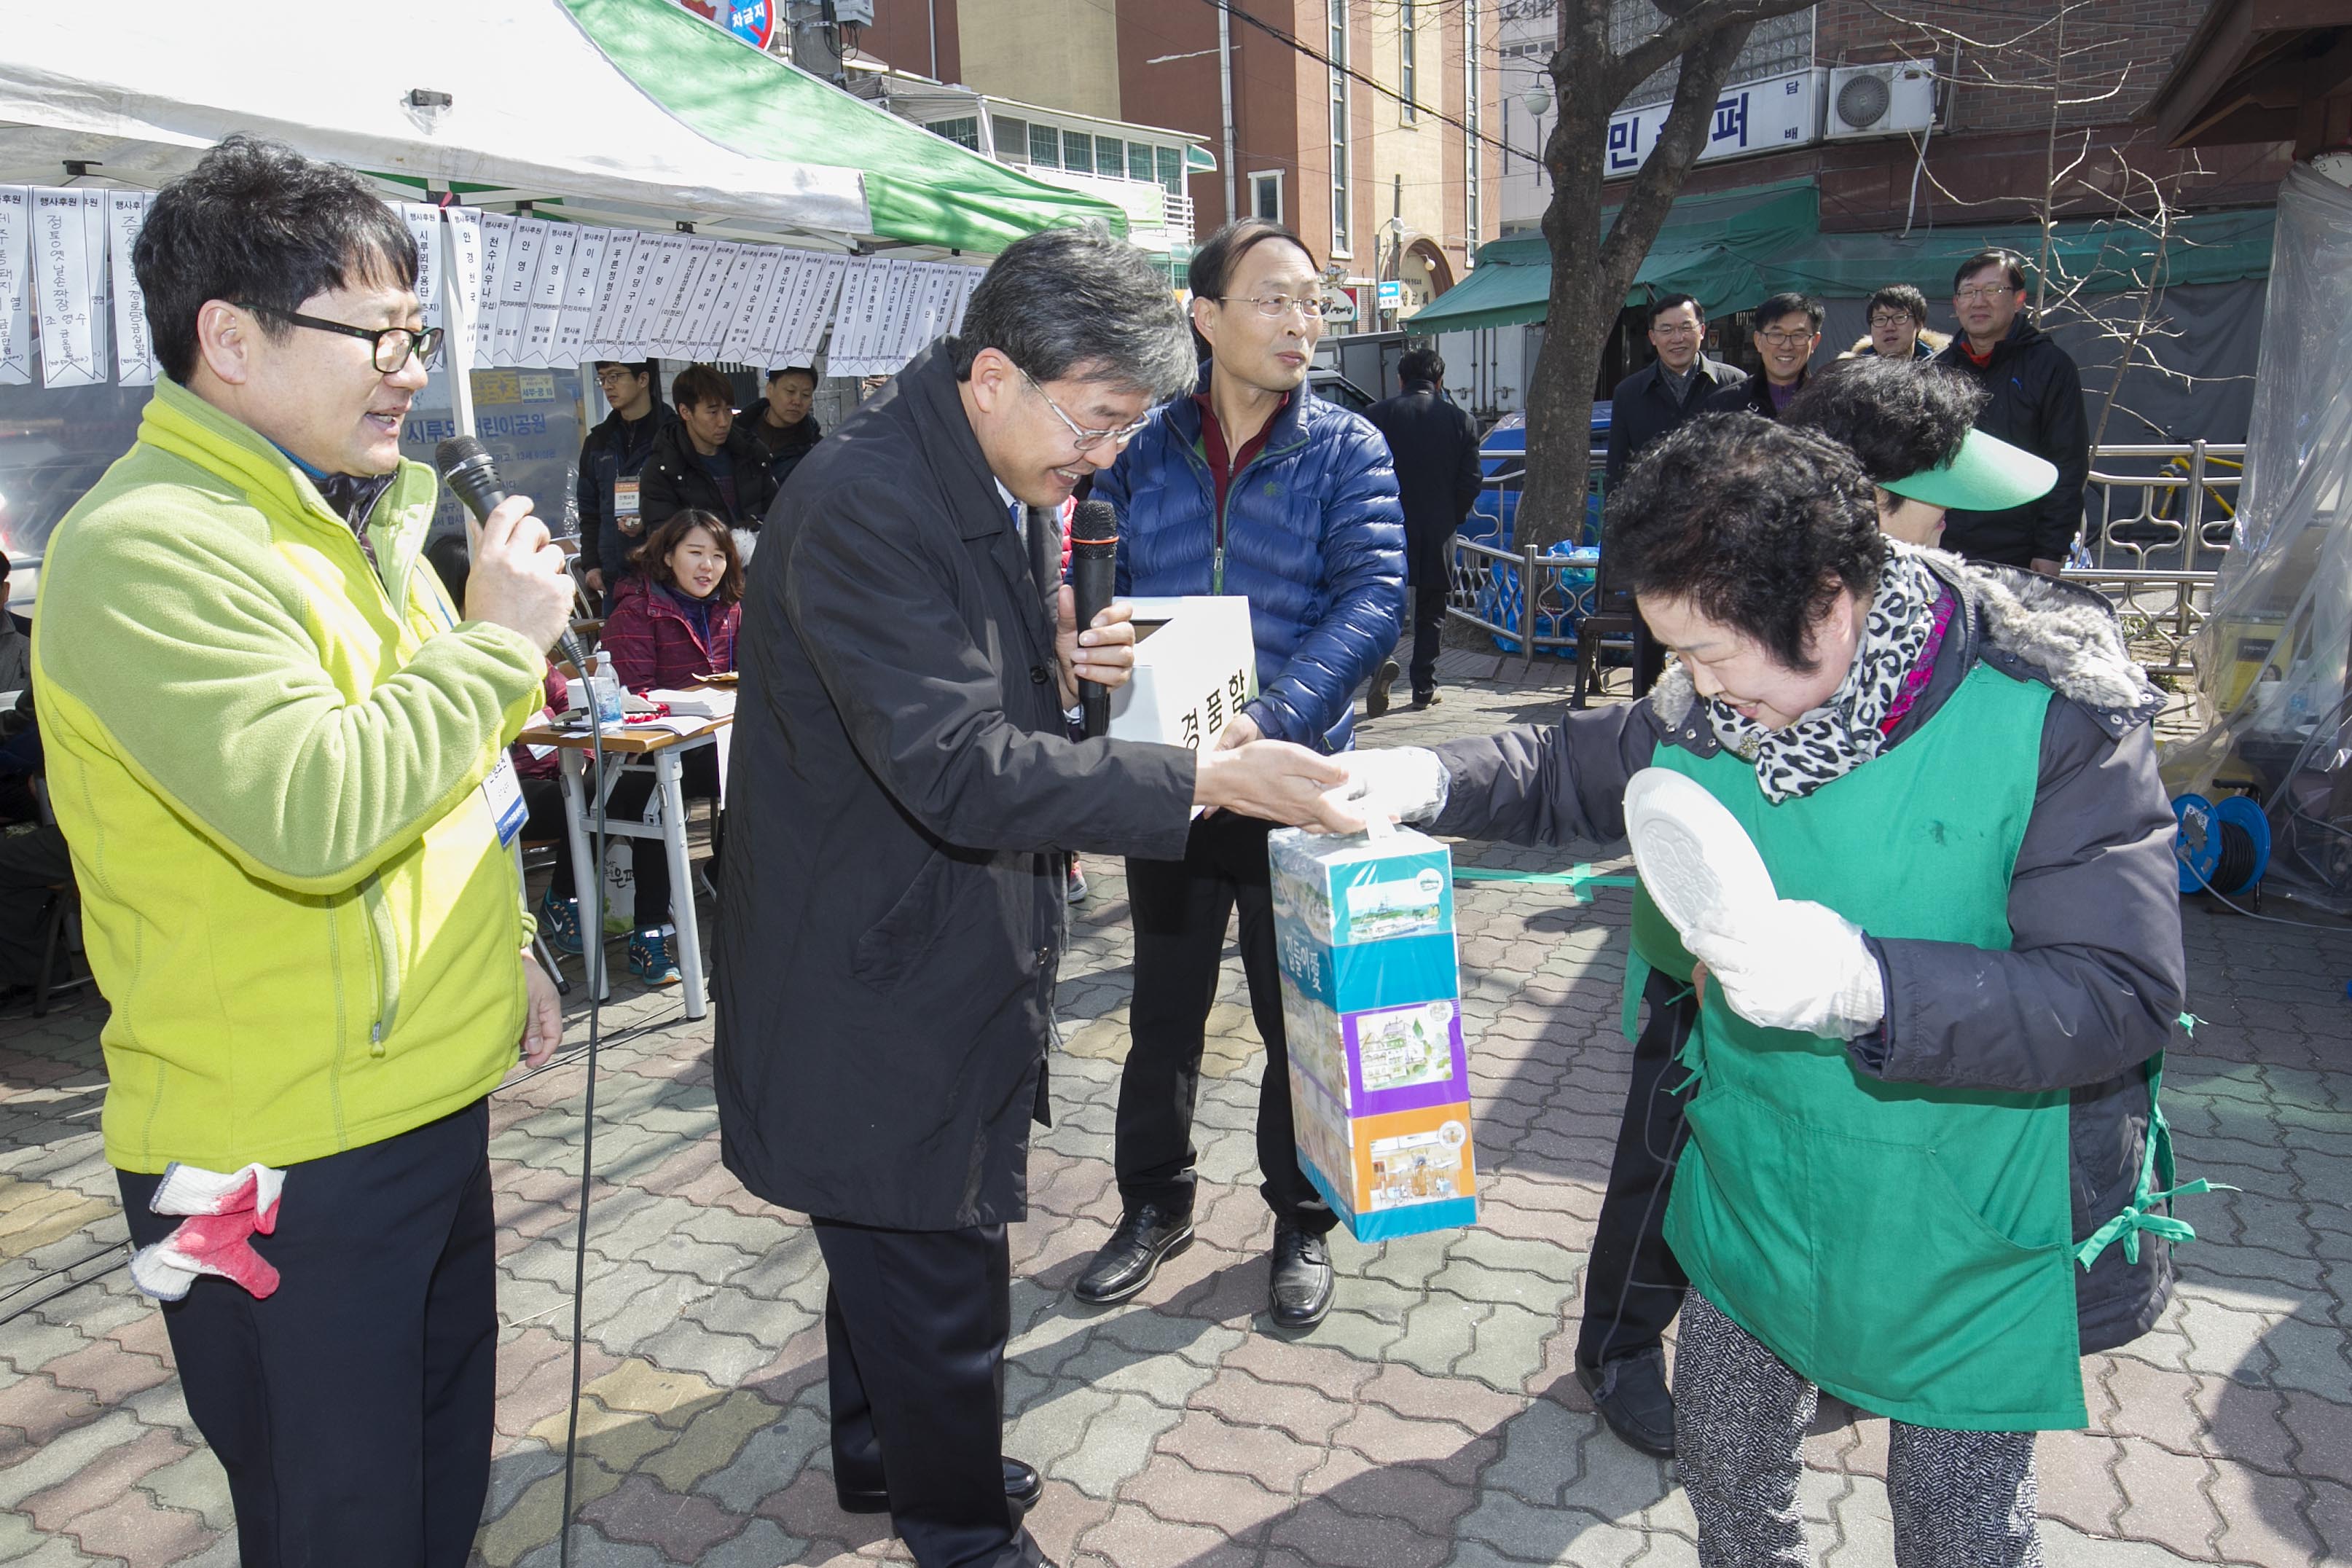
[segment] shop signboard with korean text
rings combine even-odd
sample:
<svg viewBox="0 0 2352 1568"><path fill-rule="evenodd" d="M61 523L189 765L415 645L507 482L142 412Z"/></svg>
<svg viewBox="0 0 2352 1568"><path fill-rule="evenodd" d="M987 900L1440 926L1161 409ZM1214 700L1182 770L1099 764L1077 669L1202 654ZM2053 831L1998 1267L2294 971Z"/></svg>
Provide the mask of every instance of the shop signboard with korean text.
<svg viewBox="0 0 2352 1568"><path fill-rule="evenodd" d="M1698 163L1809 144L1821 139L1822 72L1814 68L1727 87L1715 106ZM1671 105L1664 102L1619 111L1610 121L1605 154L1605 177L1625 176L1638 170L1654 146Z"/></svg>

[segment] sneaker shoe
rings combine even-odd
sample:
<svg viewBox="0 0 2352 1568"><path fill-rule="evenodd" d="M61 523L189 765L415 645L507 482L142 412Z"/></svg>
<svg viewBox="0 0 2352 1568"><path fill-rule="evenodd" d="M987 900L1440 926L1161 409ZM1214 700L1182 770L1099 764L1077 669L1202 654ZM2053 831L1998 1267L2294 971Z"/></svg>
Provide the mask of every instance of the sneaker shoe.
<svg viewBox="0 0 2352 1568"><path fill-rule="evenodd" d="M1088 885L1079 858L1074 855L1069 862L1066 898L1067 902L1074 905L1083 902L1088 896Z"/></svg>
<svg viewBox="0 0 2352 1568"><path fill-rule="evenodd" d="M1073 1289L1080 1301L1097 1306L1119 1301L1137 1294L1150 1282L1161 1262L1189 1247L1195 1235L1189 1212L1178 1213L1155 1204L1145 1204L1124 1214L1115 1229Z"/></svg>
<svg viewBox="0 0 2352 1568"><path fill-rule="evenodd" d="M1277 1220L1274 1237L1270 1279L1270 1311L1276 1326L1286 1329L1307 1329L1319 1322L1328 1312L1335 1292L1335 1278L1325 1237L1305 1230L1286 1221Z"/></svg>
<svg viewBox="0 0 2352 1568"><path fill-rule="evenodd" d="M1597 1409L1613 1433L1629 1445L1654 1457L1671 1459L1675 1455L1675 1404L1666 1384L1662 1350L1654 1347L1629 1356L1611 1360L1596 1371L1579 1365L1578 1381L1591 1394Z"/></svg>
<svg viewBox="0 0 2352 1568"><path fill-rule="evenodd" d="M1441 700L1434 688L1415 689L1412 698L1412 707L1415 710L1424 710Z"/></svg>
<svg viewBox="0 0 2352 1568"><path fill-rule="evenodd" d="M1366 694L1366 714L1368 718L1380 718L1388 711L1390 704L1390 689L1401 673L1401 667L1393 658L1383 660L1372 677Z"/></svg>
<svg viewBox="0 0 2352 1568"><path fill-rule="evenodd" d="M556 900L551 888L543 895L536 914L539 933L552 950L561 953L577 956L583 952L579 905L576 898Z"/></svg>
<svg viewBox="0 0 2352 1568"><path fill-rule="evenodd" d="M636 930L630 937L627 952L628 969L649 987L664 987L680 983L681 975L671 952L671 938L667 928Z"/></svg>

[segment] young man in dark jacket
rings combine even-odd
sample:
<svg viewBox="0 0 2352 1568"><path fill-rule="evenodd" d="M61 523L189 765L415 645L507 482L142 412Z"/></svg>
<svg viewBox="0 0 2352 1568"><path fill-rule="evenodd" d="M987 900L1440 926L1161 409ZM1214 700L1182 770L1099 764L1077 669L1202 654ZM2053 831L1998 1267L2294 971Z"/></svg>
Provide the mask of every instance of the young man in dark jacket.
<svg viewBox="0 0 2352 1568"><path fill-rule="evenodd" d="M1055 228L1008 246L972 295L961 334L928 348L823 443L777 504L767 545L754 556L742 622L730 827L717 927L715 1084L726 1166L758 1197L810 1215L829 1276L826 1313L834 1482L845 1510L889 1513L920 1568L1024 1568L1045 1561L1018 1512L1042 1491L1034 1468L1002 1456L1003 1355L1011 1322L1007 1224L1025 1218L1027 1125L1045 1119L1056 963L1066 944L1065 852L1179 854L1196 806L1348 829L1321 802L1339 768L1303 748L1269 742L1216 753L1071 735L1080 678L1116 686L1132 671L1132 629L1123 605L1097 616L1083 648L1059 563L1058 508L1160 398L1190 381L1191 353L1172 297L1142 253L1097 229Z"/></svg>
<svg viewBox="0 0 2352 1568"><path fill-rule="evenodd" d="M582 447L575 484L582 567L590 590L603 595L630 569L627 558L644 537L640 477L656 438L675 418L657 397L652 362L604 362L595 364L596 378L613 411L590 432Z"/></svg>
<svg viewBox="0 0 2352 1568"><path fill-rule="evenodd" d="M1403 520L1388 446L1370 422L1305 390L1323 310L1319 271L1301 241L1278 224L1251 217L1224 226L1202 244L1191 263L1192 321L1213 353L1195 395L1168 404L1093 490L1120 512L1118 591L1140 595L1240 595L1248 597L1261 690L1223 733L1223 748L1270 736L1330 752L1352 744L1352 693L1398 640L1403 597ZM1122 1076L1115 1142L1123 1216L1075 1289L1082 1301L1122 1300L1148 1284L1162 1258L1190 1244L1196 1158L1190 1135L1204 1032L1231 915L1238 904L1241 948L1255 1017L1267 1052L1256 1126L1263 1193L1276 1217L1270 1303L1276 1325L1298 1329L1320 1321L1330 1306L1334 1283L1325 1237L1337 1219L1298 1165L1294 1140L1265 825L1225 815L1202 818L1177 853L1128 861L1136 937L1130 1047Z"/></svg>
<svg viewBox="0 0 2352 1568"><path fill-rule="evenodd" d="M1482 488L1478 437L1471 416L1444 395L1444 363L1434 349L1410 349L1399 363L1402 392L1372 406L1366 416L1387 440L1395 469L1405 524L1407 581L1412 591L1412 648L1410 683L1414 708L1424 708L1436 700L1434 668L1442 634L1448 583L1450 542ZM1390 688L1399 672L1393 657L1383 660L1367 692L1367 715L1377 718L1387 711Z"/></svg>
<svg viewBox="0 0 2352 1568"><path fill-rule="evenodd" d="M779 488L765 449L737 424L730 386L724 376L709 364L691 364L673 380L673 397L677 418L656 441L642 475L643 524L649 533L683 510L709 511L735 528L759 531Z"/></svg>
<svg viewBox="0 0 2352 1568"><path fill-rule="evenodd" d="M1962 332L1939 357L1939 363L1973 377L1990 395L1976 427L2042 457L2058 468L2059 479L2049 494L2027 506L1992 512L1950 511L1945 546L1972 560L2023 567L2054 576L2062 572L2083 522L2083 493L2089 468L2088 429L2078 367L2069 355L2040 330L2027 310L2022 260L2007 251L1989 251L1963 262L1955 277L1955 310Z"/></svg>

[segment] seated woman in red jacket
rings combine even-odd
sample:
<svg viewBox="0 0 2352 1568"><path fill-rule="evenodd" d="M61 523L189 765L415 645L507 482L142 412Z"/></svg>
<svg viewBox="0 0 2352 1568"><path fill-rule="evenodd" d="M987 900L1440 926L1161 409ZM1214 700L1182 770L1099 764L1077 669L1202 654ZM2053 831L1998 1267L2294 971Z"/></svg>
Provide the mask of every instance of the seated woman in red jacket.
<svg viewBox="0 0 2352 1568"><path fill-rule="evenodd" d="M731 671L744 582L741 565L728 525L709 511L688 510L675 514L656 528L631 558L637 571L617 585L600 641L623 685L638 691L691 686L708 674ZM638 840L647 852L634 851L636 913L628 952L629 969L652 987L677 984L679 978L667 922L672 893L668 859L647 840ZM715 797L719 793L717 749L705 746L686 752L682 760L684 791L688 796ZM608 799L608 816L632 819L641 814L654 786L651 773L634 771L624 775Z"/></svg>

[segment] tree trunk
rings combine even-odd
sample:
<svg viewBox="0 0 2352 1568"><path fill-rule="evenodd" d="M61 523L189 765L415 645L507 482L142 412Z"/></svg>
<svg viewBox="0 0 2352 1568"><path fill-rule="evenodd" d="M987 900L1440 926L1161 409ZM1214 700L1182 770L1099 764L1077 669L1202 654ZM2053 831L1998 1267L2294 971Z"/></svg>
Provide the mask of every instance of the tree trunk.
<svg viewBox="0 0 2352 1568"><path fill-rule="evenodd" d="M1601 227L1608 121L1619 104L1654 67L1610 50L1610 0L1562 0L1559 47L1550 64L1559 115L1544 146L1544 164L1553 190L1541 225L1552 259L1546 334L1526 399L1528 452L1525 489L1517 514L1517 542L1543 548L1576 536L1583 525L1590 477L1591 420L1601 358L1640 267L1706 141L1715 106L1734 61L1757 20L1803 8L1803 0L1750 0L1672 8L1672 29L1703 26L1682 55L1675 96L1656 143L1637 174L1618 188L1621 210L1604 240Z"/></svg>

